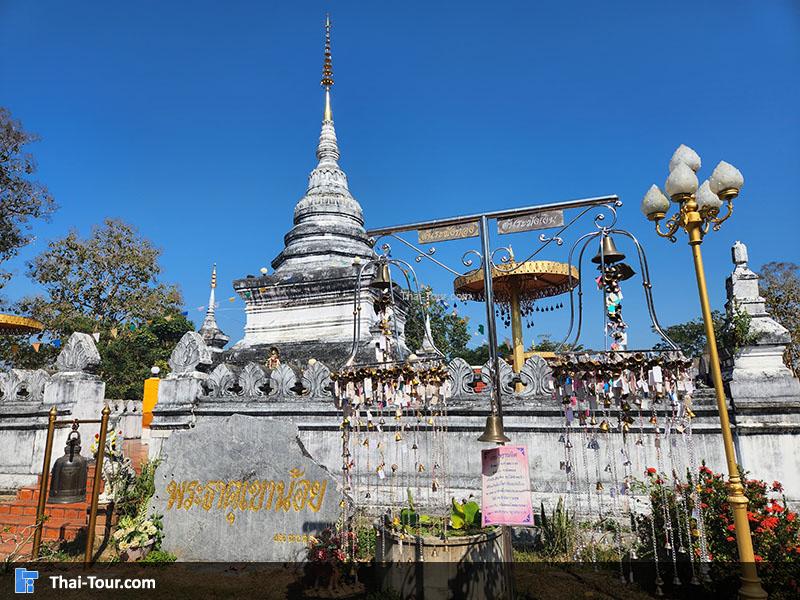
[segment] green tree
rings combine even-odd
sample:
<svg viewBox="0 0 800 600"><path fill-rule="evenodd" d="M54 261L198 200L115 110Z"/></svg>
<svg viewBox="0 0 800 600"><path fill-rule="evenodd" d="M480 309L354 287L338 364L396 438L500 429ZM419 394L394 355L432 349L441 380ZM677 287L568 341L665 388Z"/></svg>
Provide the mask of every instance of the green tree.
<svg viewBox="0 0 800 600"><path fill-rule="evenodd" d="M686 357L694 358L702 355L705 351L707 340L705 332L703 319L699 317L689 321L668 326L663 329L668 337L678 345ZM714 310L712 316L718 347L724 347L720 336L726 325L725 316L719 311ZM666 350L671 347L663 340L654 345L654 349L661 350Z"/></svg>
<svg viewBox="0 0 800 600"><path fill-rule="evenodd" d="M467 329L468 319L460 317L445 306L443 296L435 294L429 286L423 286L421 292L422 304L415 294L410 296L409 306L405 328L405 336L408 347L415 351L422 346L425 334L425 314L430 317L431 329L434 345L450 359L465 350L470 337Z"/></svg>
<svg viewBox="0 0 800 600"><path fill-rule="evenodd" d="M19 249L31 241L30 224L32 220L48 217L55 208L54 200L45 186L29 178L36 172L36 163L32 155L25 151L25 146L37 140L36 136L24 130L21 123L13 118L6 108L0 107L0 265L17 255ZM6 271L0 271L0 289L10 276Z"/></svg>
<svg viewBox="0 0 800 600"><path fill-rule="evenodd" d="M107 382L107 397L141 398L143 380L152 366L157 364L166 370L166 361L172 348L186 331L193 329L193 324L180 313L181 297L176 287L160 282L159 250L147 240L139 237L133 227L117 220L106 220L102 226L95 227L88 239L81 239L75 231L49 244L47 249L29 264L29 276L45 290L45 294L21 299L14 307L18 312L32 316L44 323L46 328L41 337L54 343L43 343L37 352L25 336L0 338L0 361L24 368L38 368L52 365L59 351L58 342L65 341L75 330L99 334L98 348L102 361L98 374Z"/></svg>
<svg viewBox="0 0 800 600"><path fill-rule="evenodd" d="M485 343L474 348L465 348L455 353L453 358L458 357L463 359L469 364L473 366L483 366L489 359L489 345ZM503 341L498 347L498 355L502 358L512 356L513 350L508 341Z"/></svg>
<svg viewBox="0 0 800 600"><path fill-rule="evenodd" d="M529 351L554 352L559 348L561 341L555 341L550 334L543 334L538 336L538 341L529 348ZM581 344L573 344L565 343L561 351L574 351L572 352L582 351L585 347Z"/></svg>
<svg viewBox="0 0 800 600"><path fill-rule="evenodd" d="M766 302L767 310L774 319L787 328L791 336L791 343L788 347L784 358L787 365L794 372L796 376L800 376L800 266L794 263L784 262L770 262L763 266L760 273L760 291Z"/></svg>

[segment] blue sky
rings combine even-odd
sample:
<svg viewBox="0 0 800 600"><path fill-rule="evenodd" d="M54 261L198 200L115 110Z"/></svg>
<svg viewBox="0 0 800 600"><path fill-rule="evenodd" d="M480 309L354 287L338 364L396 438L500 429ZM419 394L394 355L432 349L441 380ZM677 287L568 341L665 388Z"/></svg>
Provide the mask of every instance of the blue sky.
<svg viewBox="0 0 800 600"><path fill-rule="evenodd" d="M754 268L772 259L800 262L794 178L800 165L800 81L800 5L789 0L718 2L402 2L154 2L122 3L0 0L0 103L44 139L33 148L40 165L39 175L61 204L51 223L36 224L37 241L10 265L16 275L3 292L11 298L36 291L24 276L26 261L75 226L84 234L108 215L129 221L163 250L164 279L179 283L194 321L201 321L210 265L218 262L221 303L218 322L234 341L242 336L243 304L226 302L232 280L257 271L279 252L313 160L322 112L320 80L324 13L332 12L335 81L333 107L344 167L370 227L551 201L616 193L623 198L619 224L639 236L649 254L659 316L666 325L699 315L689 248L657 238L637 209L650 183L664 184L670 155L681 142L696 148L703 159L705 177L721 158L739 166L747 180L733 217L703 245L714 305L722 306L733 241L747 242ZM624 309L633 347L652 344L638 283L628 283ZM564 310L536 320L536 333L564 334ZM599 299L592 306L585 341L597 345L601 335ZM445 292L451 288L447 273L424 268L419 276ZM534 247L534 235L512 239L517 256ZM566 260L566 246L543 252L541 259ZM480 306L457 309L478 323ZM456 246L439 251L458 264Z"/></svg>

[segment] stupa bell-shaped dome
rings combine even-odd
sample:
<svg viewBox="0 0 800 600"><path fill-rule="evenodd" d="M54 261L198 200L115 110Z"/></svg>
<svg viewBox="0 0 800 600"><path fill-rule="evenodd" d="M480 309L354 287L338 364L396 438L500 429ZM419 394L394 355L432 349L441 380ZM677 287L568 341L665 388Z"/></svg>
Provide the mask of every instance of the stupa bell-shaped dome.
<svg viewBox="0 0 800 600"><path fill-rule="evenodd" d="M307 191L294 208L294 225L284 238L285 247L271 263L277 275L334 267L351 267L355 257L367 259L374 255L364 228L364 220L361 206L349 191L347 177L338 164L340 155L332 116L330 88L333 83L329 36L327 36L322 84L325 88L325 108L320 137L316 153L318 164L309 176Z"/></svg>

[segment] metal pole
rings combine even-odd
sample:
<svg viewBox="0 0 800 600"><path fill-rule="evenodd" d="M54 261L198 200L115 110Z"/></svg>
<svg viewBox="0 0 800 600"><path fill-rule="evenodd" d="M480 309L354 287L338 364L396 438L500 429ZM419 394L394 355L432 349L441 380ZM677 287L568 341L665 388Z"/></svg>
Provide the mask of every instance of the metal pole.
<svg viewBox="0 0 800 600"><path fill-rule="evenodd" d="M750 528L747 515L748 500L741 482L734 446L720 366L700 246L702 242L702 220L690 218L693 214L699 216L697 212L689 211L686 226L692 251L701 306L710 357L711 374L714 384L729 477L728 482L728 500L733 512L740 565L740 574L741 586L739 592L739 598L766 599L768 594L762 587L756 568Z"/></svg>
<svg viewBox="0 0 800 600"><path fill-rule="evenodd" d="M53 439L57 413L57 409L53 405L48 414L48 425L42 472L40 477L39 494L36 516L36 528L34 534L31 555L32 559L37 559L39 552L42 538L45 507L48 488Z"/></svg>
<svg viewBox="0 0 800 600"><path fill-rule="evenodd" d="M522 325L519 291L519 283L512 281L510 287L510 303L512 338L513 362L513 369L516 374L520 373L525 362L524 351L525 353ZM516 393L522 392L525 386L520 382L515 385Z"/></svg>
<svg viewBox="0 0 800 600"><path fill-rule="evenodd" d="M483 258L482 262L484 285L484 295L486 307L490 364L492 372L492 412L498 417L501 425L503 419L501 393L501 383L499 365L499 359L497 351L497 339L495 313L493 289L490 243L488 232L488 219L486 215L480 217L479 228Z"/></svg>
<svg viewBox="0 0 800 600"><path fill-rule="evenodd" d="M84 561L84 569L92 564L93 560L93 552L97 514L99 490L102 480L102 469L110 409L107 404L102 411L101 422L98 443L98 447L93 483L90 513Z"/></svg>

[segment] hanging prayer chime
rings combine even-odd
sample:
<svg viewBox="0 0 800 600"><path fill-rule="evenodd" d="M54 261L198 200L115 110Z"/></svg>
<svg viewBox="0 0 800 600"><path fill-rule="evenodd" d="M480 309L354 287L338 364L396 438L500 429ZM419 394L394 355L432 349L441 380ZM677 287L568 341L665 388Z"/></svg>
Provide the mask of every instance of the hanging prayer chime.
<svg viewBox="0 0 800 600"><path fill-rule="evenodd" d="M382 513L384 526L407 533L408 523L400 523L400 509L413 500L416 507L424 507L427 514L441 522L441 531L447 529L448 497L446 432L447 428L447 404L452 388L447 369L432 341L428 339L430 349L420 356L406 354L400 341L394 319L395 296L399 291L393 282L390 266L404 268L385 256L364 265L360 271L372 266L375 273L367 287L372 290L373 306L377 324L373 339L368 346L375 349L375 360L358 360L361 290L357 285L353 315L355 320L353 353L344 367L332 374L334 403L341 410L342 452L342 524L348 529L359 515ZM378 543L383 543L385 532L379 532Z"/></svg>
<svg viewBox="0 0 800 600"><path fill-rule="evenodd" d="M656 318L644 251L634 237L624 231L601 227L598 233L584 238L584 246L599 236L599 249L591 261L598 265L597 289L603 294L605 334L611 340L610 351L567 352L547 359L552 371L553 398L561 408L563 428L558 440L563 453L559 457L559 467L566 479L568 501L579 514L595 514L599 518L587 534L593 541L604 536L602 523L610 519L620 524L631 523L635 536L649 511L649 525L656 571L655 585L658 591L664 586L665 561L672 563L672 586L682 585L677 570L679 555L684 561L687 554L691 565L692 581L696 583L708 558L703 519L695 483L698 471L692 436L694 382L691 375L691 363L664 334ZM637 247L646 299L654 330L675 350L659 351L628 351L628 326L623 319L621 283L635 274L610 236L611 231L629 237ZM633 581L633 570L625 573L625 560L636 560L635 546L626 548L619 526L613 535L618 556L621 581ZM571 317L570 333L576 317L578 323L574 343L580 338L583 301L579 292L577 313ZM659 512L663 538L658 540L654 515ZM674 502L668 502L669 491L674 490ZM590 555L594 556L593 544L589 544ZM575 553L580 556L582 541Z"/></svg>

